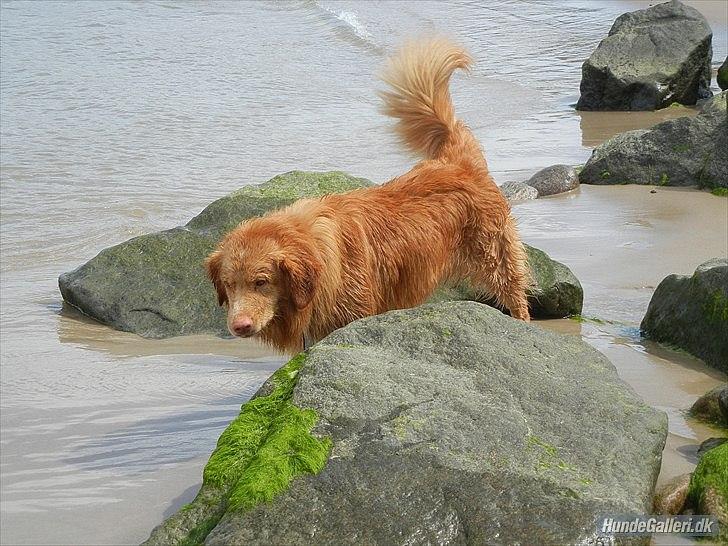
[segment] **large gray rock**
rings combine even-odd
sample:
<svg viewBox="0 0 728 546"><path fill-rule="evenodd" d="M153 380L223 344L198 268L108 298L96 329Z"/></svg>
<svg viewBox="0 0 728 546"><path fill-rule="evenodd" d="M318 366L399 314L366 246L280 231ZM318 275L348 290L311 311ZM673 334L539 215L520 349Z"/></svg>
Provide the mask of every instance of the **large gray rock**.
<svg viewBox="0 0 728 546"><path fill-rule="evenodd" d="M232 510L228 498L232 490L234 506L269 486L278 468L288 468L288 461L305 461L311 440L292 443L273 467L244 467L255 460L241 422L234 423L222 437L205 473L206 480L197 499L155 530L147 544L204 543L208 545L297 544L577 544L594 535L596 515L604 513L648 513L667 430L666 415L649 407L619 379L611 362L576 336L558 335L512 319L491 308L472 302L447 302L357 320L310 348L289 392L291 405L318 418L312 432L317 441L332 440L331 454L320 473L304 473L295 478L270 501ZM219 467L210 472L222 454L229 459L234 480L210 483L206 478L222 474ZM267 408L266 395L283 404L279 386L265 384L255 404ZM269 452L272 435L263 430L261 451ZM259 486L253 477L264 471L265 484Z"/></svg>
<svg viewBox="0 0 728 546"><path fill-rule="evenodd" d="M683 117L663 122L648 130L638 130L621 133L606 141L595 149L579 175L581 183L605 185L614 184L640 184L670 186L696 186L710 188L728 188L728 117L726 113L726 91L705 102L700 113L694 117Z"/></svg>
<svg viewBox="0 0 728 546"><path fill-rule="evenodd" d="M183 227L141 236L104 250L97 256L75 270L61 275L59 279L60 291L65 301L88 316L117 329L136 333L145 337L159 338L200 333L227 335L225 313L218 305L213 287L206 277L203 265L204 259L224 233L232 229L245 219L262 215L271 210L284 207L298 199L345 191L372 185L370 181L338 172L317 173L294 171L276 177L261 185L247 186L213 202Z"/></svg>
<svg viewBox="0 0 728 546"><path fill-rule="evenodd" d="M712 46L712 32L705 18L696 10L676 0L645 9L623 14L614 23L607 36L582 66L581 95L576 107L580 110L653 110L665 107L674 102L691 105L699 99L710 97Z"/></svg>
<svg viewBox="0 0 728 546"><path fill-rule="evenodd" d="M526 184L536 189L539 197L549 196L573 190L579 186L579 177L576 169L572 166L559 164L550 166L540 170L529 179Z"/></svg>
<svg viewBox="0 0 728 546"><path fill-rule="evenodd" d="M642 332L649 338L681 348L704 360L708 364L728 373L728 290L728 260L724 258L716 258L700 265L692 276L670 275L659 284L653 295L641 324Z"/></svg>
<svg viewBox="0 0 728 546"><path fill-rule="evenodd" d="M75 270L59 276L59 286L64 300L90 317L115 328L155 338L202 333L227 335L224 311L217 304L217 299L211 284L204 275L203 260L222 235L244 220L287 205L300 198L317 196L373 185L368 180L352 177L340 172L316 173L295 171L278 176L261 185L245 187L212 203L183 227L138 237L104 250L97 256ZM545 257L536 264L544 271L536 271L534 276L551 284L540 284L535 289L539 299L550 302L556 298L562 298L560 284L551 281L554 271L569 271L566 267ZM579 308L560 306L566 310L561 316L581 312L581 287L579 287ZM543 316L553 316L553 306L546 305L551 314ZM572 274L569 283L579 285Z"/></svg>

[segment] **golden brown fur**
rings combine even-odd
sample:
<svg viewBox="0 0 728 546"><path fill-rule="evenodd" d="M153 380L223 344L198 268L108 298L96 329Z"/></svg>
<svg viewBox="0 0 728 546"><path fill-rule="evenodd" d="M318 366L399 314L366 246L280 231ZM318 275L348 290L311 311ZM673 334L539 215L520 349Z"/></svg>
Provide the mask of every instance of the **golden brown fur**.
<svg viewBox="0 0 728 546"><path fill-rule="evenodd" d="M299 201L286 208L243 223L227 235L205 262L221 303L228 305L228 327L238 335L256 335L283 352L300 351L304 337L314 341L358 318L422 304L439 284L469 279L475 287L492 296L518 319L530 320L525 292L528 282L526 257L508 204L490 176L479 144L465 124L455 118L448 88L450 76L456 68L468 68L471 61L466 52L443 39L411 43L390 61L383 78L392 89L382 94L387 114L398 119L397 131L407 146L427 158L404 174L379 187Z"/></svg>

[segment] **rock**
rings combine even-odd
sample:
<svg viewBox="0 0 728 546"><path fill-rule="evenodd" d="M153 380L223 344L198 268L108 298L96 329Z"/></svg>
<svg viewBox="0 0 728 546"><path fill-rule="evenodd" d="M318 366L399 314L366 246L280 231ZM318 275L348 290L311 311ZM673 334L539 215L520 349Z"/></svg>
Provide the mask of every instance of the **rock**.
<svg viewBox="0 0 728 546"><path fill-rule="evenodd" d="M575 168L568 165L554 165L545 168L534 174L525 184L536 189L538 193L538 197L553 195L573 190L579 186L579 177Z"/></svg>
<svg viewBox="0 0 728 546"><path fill-rule="evenodd" d="M719 68L717 74L717 83L720 89L724 90L728 89L728 56Z"/></svg>
<svg viewBox="0 0 728 546"><path fill-rule="evenodd" d="M712 32L706 20L698 11L675 0L644 9L623 14L616 20L606 37L582 66L581 96L576 106L577 110L654 110L668 106L674 102L691 105L699 99L711 96L710 85L711 78Z"/></svg>
<svg viewBox="0 0 728 546"><path fill-rule="evenodd" d="M713 188L728 188L728 117L726 113L726 99L728 92L722 92L705 103L700 113L694 117L682 117L666 121L656 125L651 129L630 131L616 135L593 150L592 155L578 176L583 184L641 184L667 186L695 186Z"/></svg>
<svg viewBox="0 0 728 546"><path fill-rule="evenodd" d="M704 454L728 441L728 438L722 437L716 437L707 439L701 443L697 451L698 458L701 458Z"/></svg>
<svg viewBox="0 0 728 546"><path fill-rule="evenodd" d="M692 276L670 275L659 284L652 297L645 315L641 323L641 330L646 337L681 348L704 360L706 364L728 372L728 290L728 260L724 258L716 258L700 265Z"/></svg>
<svg viewBox="0 0 728 546"><path fill-rule="evenodd" d="M581 314L583 303L583 290L579 281L567 266L550 258L545 252L525 244L529 266L534 283L528 291L529 310L533 318L560 318ZM457 286L441 288L430 298L429 302L456 301L463 301L470 300L497 306L494 301L482 296L467 283L463 283Z"/></svg>
<svg viewBox="0 0 728 546"><path fill-rule="evenodd" d="M664 484L656 493L654 499L654 513L662 515L673 515L680 514L684 508L688 493L691 477L691 473L686 473L675 477Z"/></svg>
<svg viewBox="0 0 728 546"><path fill-rule="evenodd" d="M287 205L298 199L370 186L371 182L339 172L317 173L294 171L276 177L261 185L245 187L212 203L183 227L138 237L104 250L97 256L75 270L61 275L59 279L60 291L65 301L86 315L115 328L154 338L204 333L228 335L224 312L217 304L216 295L204 272L203 261L222 235L244 220ZM546 259L539 259L536 276L552 283L539 285L538 297L544 302L548 313L572 313L570 306L565 312L553 307L574 289L562 283L579 284L564 265ZM579 310L581 296L579 285Z"/></svg>
<svg viewBox="0 0 728 546"><path fill-rule="evenodd" d="M372 185L370 181L338 172L316 173L294 171L276 177L261 185L245 187L213 202L183 227L138 237L104 250L97 256L75 270L60 276L59 287L65 301L88 316L117 329L155 338L202 333L227 335L225 313L217 304L216 295L205 274L203 261L222 235L244 220L287 205L298 199L349 190Z"/></svg>
<svg viewBox="0 0 728 546"><path fill-rule="evenodd" d="M701 459L692 475L688 492L687 503L694 508L695 513L715 516L719 520L720 533L716 543L728 543L728 442L723 444L705 453Z"/></svg>
<svg viewBox="0 0 728 546"><path fill-rule="evenodd" d="M691 415L706 421L728 427L728 383L720 386L716 387L700 397L692 406L690 410Z"/></svg>
<svg viewBox="0 0 728 546"><path fill-rule="evenodd" d="M472 302L450 302L391 312L356 321L330 335L299 357L298 371L285 370L261 389L255 411L244 410L222 436L206 468L202 491L194 501L153 531L147 544L204 543L208 545L260 544L483 544L496 542L502 544L576 544L593 534L596 515L604 513L648 513L667 431L666 415L647 406L619 377L607 359L577 336L559 335L516 321L489 307ZM301 414L308 416L293 442L279 441L281 427L297 426ZM331 442L330 457L320 471L318 453ZM262 454L276 464L259 466ZM290 481L289 468L304 469ZM264 493L273 487L278 492L270 501ZM257 426L262 418L275 430ZM285 387L291 377L296 385Z"/></svg>
<svg viewBox="0 0 728 546"><path fill-rule="evenodd" d="M538 196L538 191L534 188L522 182L507 182L500 186L500 190L509 202L513 202L527 200L536 199Z"/></svg>

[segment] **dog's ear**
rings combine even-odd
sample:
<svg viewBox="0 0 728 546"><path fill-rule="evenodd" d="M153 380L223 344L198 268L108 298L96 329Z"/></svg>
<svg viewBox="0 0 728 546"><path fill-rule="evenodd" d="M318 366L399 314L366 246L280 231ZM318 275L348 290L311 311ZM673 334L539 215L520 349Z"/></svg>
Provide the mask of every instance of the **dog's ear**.
<svg viewBox="0 0 728 546"><path fill-rule="evenodd" d="M205 260L205 265L208 276L212 282L217 292L218 304L221 306L227 303L227 294L220 276L220 271L222 263L222 252L218 250L211 253Z"/></svg>
<svg viewBox="0 0 728 546"><path fill-rule="evenodd" d="M305 308L310 304L314 297L322 267L319 261L315 259L310 251L300 247L289 253L281 260L280 264L281 268L287 279L291 299L295 307L300 310Z"/></svg>

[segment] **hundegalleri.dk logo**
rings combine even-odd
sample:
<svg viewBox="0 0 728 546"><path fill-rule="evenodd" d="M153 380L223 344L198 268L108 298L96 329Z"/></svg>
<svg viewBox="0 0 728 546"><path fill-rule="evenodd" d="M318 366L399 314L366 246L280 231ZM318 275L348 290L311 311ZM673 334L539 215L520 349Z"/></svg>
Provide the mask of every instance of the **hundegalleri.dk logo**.
<svg viewBox="0 0 728 546"><path fill-rule="evenodd" d="M716 517L705 515L673 516L622 515L601 516L597 521L596 531L598 535L607 536L634 536L658 534L678 534L694 536L717 536L719 524Z"/></svg>

